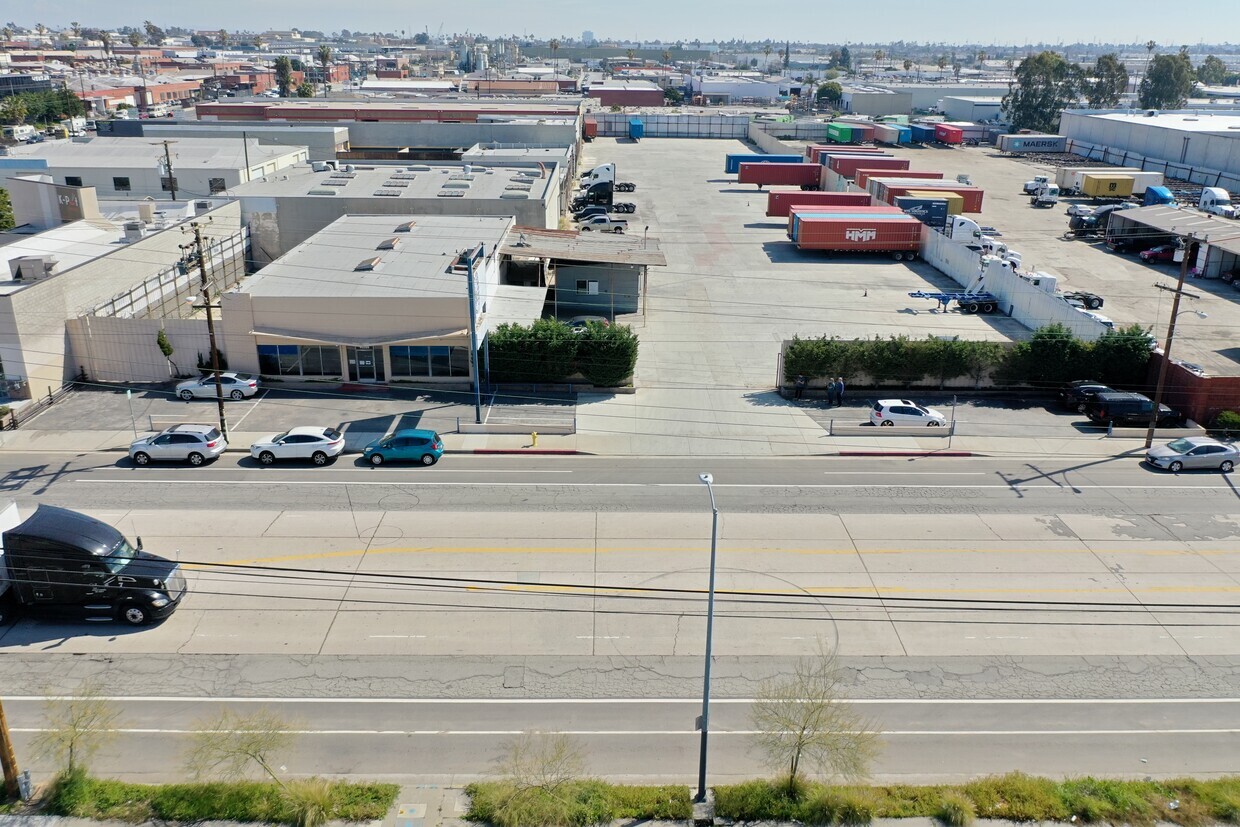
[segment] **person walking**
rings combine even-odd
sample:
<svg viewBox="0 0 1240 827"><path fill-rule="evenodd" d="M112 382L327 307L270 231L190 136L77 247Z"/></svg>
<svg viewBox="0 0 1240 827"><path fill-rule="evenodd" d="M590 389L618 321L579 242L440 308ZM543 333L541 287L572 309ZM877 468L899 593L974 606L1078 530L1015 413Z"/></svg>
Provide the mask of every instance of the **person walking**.
<svg viewBox="0 0 1240 827"><path fill-rule="evenodd" d="M828 407L832 406L835 402L837 390L837 383L833 378L829 383L827 387L826 397L827 401L826 403Z"/></svg>
<svg viewBox="0 0 1240 827"><path fill-rule="evenodd" d="M845 383L842 376L836 378L836 404L842 406L844 397L845 387Z"/></svg>
<svg viewBox="0 0 1240 827"><path fill-rule="evenodd" d="M795 377L794 384L794 399L798 401L802 399L803 393L807 385L807 379L804 374L799 374Z"/></svg>

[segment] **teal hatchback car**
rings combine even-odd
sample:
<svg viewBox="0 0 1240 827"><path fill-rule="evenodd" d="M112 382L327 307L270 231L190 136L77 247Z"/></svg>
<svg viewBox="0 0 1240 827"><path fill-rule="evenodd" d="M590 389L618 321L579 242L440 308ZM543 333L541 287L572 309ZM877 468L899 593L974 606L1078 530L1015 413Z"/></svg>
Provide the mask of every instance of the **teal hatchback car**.
<svg viewBox="0 0 1240 827"><path fill-rule="evenodd" d="M428 466L435 464L443 453L444 447L440 437L435 431L416 429L404 429L367 444L363 452L364 459L373 466L380 466L387 462L418 462L423 465Z"/></svg>

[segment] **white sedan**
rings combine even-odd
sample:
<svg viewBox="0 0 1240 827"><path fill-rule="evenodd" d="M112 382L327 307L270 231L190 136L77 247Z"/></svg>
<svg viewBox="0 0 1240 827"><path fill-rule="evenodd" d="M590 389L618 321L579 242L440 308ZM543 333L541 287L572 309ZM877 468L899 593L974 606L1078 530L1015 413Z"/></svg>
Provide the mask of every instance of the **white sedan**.
<svg viewBox="0 0 1240 827"><path fill-rule="evenodd" d="M220 372L220 384L224 397L236 400L254 396L258 391L258 379L253 376L231 372ZM181 382L176 387L176 393L181 399L188 400L196 398L217 398L216 380L212 374L202 377Z"/></svg>
<svg viewBox="0 0 1240 827"><path fill-rule="evenodd" d="M869 413L870 422L875 425L886 426L902 425L941 426L946 425L946 417L940 412L934 409L924 407L912 401L903 399L888 399L875 402Z"/></svg>
<svg viewBox="0 0 1240 827"><path fill-rule="evenodd" d="M331 459L340 455L344 451L345 441L342 433L333 428L312 426L294 427L286 432L253 443L250 448L251 456L264 465L270 465L281 460L310 460L317 465L325 465Z"/></svg>

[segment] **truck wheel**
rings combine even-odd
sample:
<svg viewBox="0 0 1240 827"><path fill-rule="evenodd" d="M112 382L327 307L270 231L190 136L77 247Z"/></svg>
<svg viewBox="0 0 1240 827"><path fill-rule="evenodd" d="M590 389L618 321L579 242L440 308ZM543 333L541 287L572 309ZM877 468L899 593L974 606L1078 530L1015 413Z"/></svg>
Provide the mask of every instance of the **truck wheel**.
<svg viewBox="0 0 1240 827"><path fill-rule="evenodd" d="M146 608L136 603L128 603L123 605L120 614L120 619L132 626L141 626L146 624L149 620L149 614Z"/></svg>
<svg viewBox="0 0 1240 827"><path fill-rule="evenodd" d="M969 303L964 305L962 309L967 313L977 313L980 307L975 303Z"/></svg>
<svg viewBox="0 0 1240 827"><path fill-rule="evenodd" d="M892 252L892 258L896 261L902 261L904 257L903 253L899 252Z"/></svg>
<svg viewBox="0 0 1240 827"><path fill-rule="evenodd" d="M1101 308L1104 302L1099 298L1093 297L1086 301L1086 305L1088 309L1095 310Z"/></svg>
<svg viewBox="0 0 1240 827"><path fill-rule="evenodd" d="M582 232L588 232L592 231L592 227L589 225L587 225L580 228L581 233Z"/></svg>
<svg viewBox="0 0 1240 827"><path fill-rule="evenodd" d="M993 313L995 309L995 305L992 303L986 303L981 307L981 312L988 314Z"/></svg>

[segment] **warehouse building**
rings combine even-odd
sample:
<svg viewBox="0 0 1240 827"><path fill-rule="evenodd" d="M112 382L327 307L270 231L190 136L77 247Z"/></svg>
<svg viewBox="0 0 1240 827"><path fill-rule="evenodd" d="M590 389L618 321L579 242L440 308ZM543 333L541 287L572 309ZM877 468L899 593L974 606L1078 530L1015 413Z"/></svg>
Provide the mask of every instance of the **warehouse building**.
<svg viewBox="0 0 1240 827"><path fill-rule="evenodd" d="M53 176L56 183L74 187L94 187L101 197L117 199L140 199L150 197L204 197L224 192L248 180L274 174L308 160L305 146L288 147L261 144L258 140L187 138L169 141L166 154L163 142L134 138L95 138L38 144L12 148L9 155L0 158L0 173L7 175L41 174ZM171 160L171 176L164 167L166 158Z"/></svg>
<svg viewBox="0 0 1240 827"><path fill-rule="evenodd" d="M1002 118L1002 96L944 96L938 107L948 120L972 123L994 120Z"/></svg>
<svg viewBox="0 0 1240 827"><path fill-rule="evenodd" d="M1070 151L1098 160L1162 172L1170 176L1209 186L1220 186L1234 193L1240 190L1240 110L1220 111L1179 111L1173 112L1066 110L1062 115L1060 133L1070 139Z"/></svg>
<svg viewBox="0 0 1240 827"><path fill-rule="evenodd" d="M849 86L844 88L840 105L842 112L860 116L907 115L912 112L912 95L907 92L897 91L883 87L871 86Z"/></svg>
<svg viewBox="0 0 1240 827"><path fill-rule="evenodd" d="M262 144L287 147L307 147L309 161L336 160L338 153L347 152L350 148L348 128L343 126L296 124L236 124L209 122L178 121L170 122L148 119L144 120L107 120L98 122L98 134L103 137L144 137L157 140L188 138L205 138L256 139Z"/></svg>
<svg viewBox="0 0 1240 827"><path fill-rule="evenodd" d="M588 91L588 97L597 100L601 106L641 107L663 106L665 102L664 91L657 85L649 81L633 80L624 81L608 80L603 83L591 85Z"/></svg>
<svg viewBox="0 0 1240 827"><path fill-rule="evenodd" d="M336 170L322 164L296 166L230 190L230 195L240 199L243 219L251 234L253 259L261 264L287 254L343 215L444 216L495 216L515 219L518 224L533 227L557 227L560 220L564 167L533 162L519 165L425 164L397 165L338 164Z"/></svg>
<svg viewBox="0 0 1240 827"><path fill-rule="evenodd" d="M746 73L744 74L725 74L695 75L688 78L693 97L701 97L704 103L711 105L731 105L774 102L789 96L793 84L786 78L771 78Z"/></svg>

